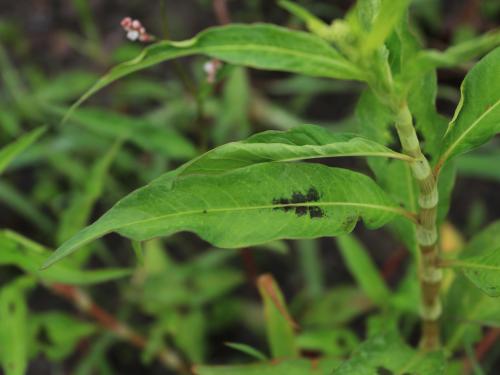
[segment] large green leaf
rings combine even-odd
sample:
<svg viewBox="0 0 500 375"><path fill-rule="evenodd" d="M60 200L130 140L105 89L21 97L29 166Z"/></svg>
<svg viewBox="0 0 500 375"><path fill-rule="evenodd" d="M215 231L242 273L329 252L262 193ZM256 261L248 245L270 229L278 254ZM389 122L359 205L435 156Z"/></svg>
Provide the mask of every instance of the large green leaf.
<svg viewBox="0 0 500 375"><path fill-rule="evenodd" d="M41 271L40 266L50 253L49 251L40 245L13 232L8 230L0 231L0 265L14 265L46 282L55 282L79 285L85 285L103 282L126 276L130 274L131 270L121 269L111 269L87 271L83 271L70 262L66 261L59 263L49 270Z"/></svg>
<svg viewBox="0 0 500 375"><path fill-rule="evenodd" d="M281 238L311 238L323 236L333 236L350 232L360 217L370 229L380 227L399 214L403 215L407 213L400 208L367 176L348 170L332 168L317 164L271 163L258 164L217 175L196 174L175 179L175 174L168 173L123 199L95 223L80 232L61 246L46 262L45 267L76 250L83 245L106 234L114 231L136 240L145 240L152 237L169 235L181 231L191 231L220 248L236 248L258 244Z"/></svg>
<svg viewBox="0 0 500 375"><path fill-rule="evenodd" d="M293 358L297 357L299 353L295 341L295 332L296 324L291 317L288 311L284 297L279 287L273 277L269 273L259 277L258 282L258 287L264 306L264 313L266 324L267 337L269 344L272 358Z"/></svg>
<svg viewBox="0 0 500 375"><path fill-rule="evenodd" d="M4 171L8 164L20 153L39 138L43 133L46 130L45 127L40 127L22 136L15 141L0 149L0 174Z"/></svg>
<svg viewBox="0 0 500 375"><path fill-rule="evenodd" d="M232 24L227 26L209 28L191 39L179 42L163 41L145 48L143 52L133 60L121 64L115 67L95 84L79 101L76 106L110 83L124 76L171 59L197 54L207 55L231 63L260 69L284 71L309 75L333 78L363 80L364 74L326 42L317 36L272 25L263 24L243 25Z"/></svg>
<svg viewBox="0 0 500 375"><path fill-rule="evenodd" d="M248 166L254 164L272 161L295 161L303 159L309 159L333 157L363 156L370 157L384 157L412 161L410 157L392 150L374 141L351 134L337 134L318 126L310 125L305 125L286 131L266 131L255 135L243 141L229 143L214 149L185 164L179 171L179 175L200 174L218 174L223 172Z"/></svg>
<svg viewBox="0 0 500 375"><path fill-rule="evenodd" d="M355 350L351 358L339 366L336 370L332 372L332 375L373 375L406 374L431 375L443 375L445 370L445 363L444 356L441 352L427 353L415 351L404 343L396 333L380 335L370 339L364 343Z"/></svg>
<svg viewBox="0 0 500 375"><path fill-rule="evenodd" d="M484 143L494 136L500 129L500 47L490 53L474 66L467 75L462 85L462 97L454 116L445 135L440 155L439 166L449 159L457 155L468 151Z"/></svg>

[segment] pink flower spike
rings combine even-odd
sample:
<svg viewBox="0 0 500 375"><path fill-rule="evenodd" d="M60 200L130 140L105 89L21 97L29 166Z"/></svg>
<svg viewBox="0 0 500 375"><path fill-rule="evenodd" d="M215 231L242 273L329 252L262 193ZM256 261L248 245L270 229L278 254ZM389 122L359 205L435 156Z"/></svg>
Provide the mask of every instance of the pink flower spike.
<svg viewBox="0 0 500 375"><path fill-rule="evenodd" d="M129 40L134 41L138 40L142 42L148 42L154 40L154 36L147 33L146 29L142 25L140 21L129 17L125 17L120 23L122 27L126 32L126 35Z"/></svg>

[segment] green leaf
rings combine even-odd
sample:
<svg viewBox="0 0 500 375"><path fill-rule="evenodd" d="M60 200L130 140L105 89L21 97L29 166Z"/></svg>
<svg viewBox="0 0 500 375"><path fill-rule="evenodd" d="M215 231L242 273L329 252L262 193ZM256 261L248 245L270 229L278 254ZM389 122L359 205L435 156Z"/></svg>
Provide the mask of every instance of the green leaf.
<svg viewBox="0 0 500 375"><path fill-rule="evenodd" d="M380 335L370 339L357 348L350 359L341 364L336 370L332 372L332 375L369 375L402 374L435 375L443 375L445 370L445 360L442 352L427 353L414 350L406 345L396 333Z"/></svg>
<svg viewBox="0 0 500 375"><path fill-rule="evenodd" d="M351 134L342 133L338 134L318 126L310 125L304 125L285 131L266 131L255 135L243 141L229 143L214 149L192 160L181 167L178 176L182 176L194 174L218 174L223 172L248 166L254 164L272 161L295 161L303 159L309 159L333 157L363 156L370 157L385 157L411 161L412 159L405 155L394 151L374 141Z"/></svg>
<svg viewBox="0 0 500 375"><path fill-rule="evenodd" d="M28 364L28 357L29 335L27 327L28 319L28 309L24 293L24 289L26 282L31 283L28 279L23 278L15 281L0 289L0 343L2 344L0 348L0 362L6 375L24 375Z"/></svg>
<svg viewBox="0 0 500 375"><path fill-rule="evenodd" d="M189 361L196 363L202 362L205 360L207 348L205 341L208 335L209 322L207 322L206 315L201 309L190 309L188 312L176 314L172 335L176 345L181 351L187 355Z"/></svg>
<svg viewBox="0 0 500 375"><path fill-rule="evenodd" d="M225 345L231 348L246 354L260 361L265 361L269 359L263 353L256 349L246 344L229 342L226 342Z"/></svg>
<svg viewBox="0 0 500 375"><path fill-rule="evenodd" d="M474 66L467 75L461 87L462 97L443 140L438 166L442 165L448 160L456 155L461 154L481 145L493 137L500 129L500 47L490 53Z"/></svg>
<svg viewBox="0 0 500 375"><path fill-rule="evenodd" d="M301 350L320 352L327 356L338 357L348 356L359 344L359 340L355 333L347 329L339 328L333 329L320 329L308 330L302 333L298 336L296 341Z"/></svg>
<svg viewBox="0 0 500 375"><path fill-rule="evenodd" d="M410 1L408 0L382 0L378 12L373 21L371 29L367 35L363 38L361 48L366 53L373 51L383 45L385 41L393 31L403 15L404 15Z"/></svg>
<svg viewBox="0 0 500 375"><path fill-rule="evenodd" d="M28 147L34 142L45 132L46 128L44 127L40 127L20 137L20 138L6 146L0 149L0 175L14 158Z"/></svg>
<svg viewBox="0 0 500 375"><path fill-rule="evenodd" d="M306 9L299 5L290 1L284 0L280 0L279 5L298 18L305 22L307 27L311 32L316 34L322 37L327 37L329 32L329 28L327 24L311 13Z"/></svg>
<svg viewBox="0 0 500 375"><path fill-rule="evenodd" d="M78 99L82 91L89 87L99 77L94 73L83 71L76 71L61 72L55 77L44 83L41 87L36 90L34 94L37 100L48 102L61 102Z"/></svg>
<svg viewBox="0 0 500 375"><path fill-rule="evenodd" d="M6 206L10 207L10 209L31 222L46 233L52 232L54 224L49 216L43 212L33 200L28 198L25 193L5 181L0 181L0 201Z"/></svg>
<svg viewBox="0 0 500 375"><path fill-rule="evenodd" d="M121 142L117 142L109 151L94 164L87 175L83 189L75 194L67 209L63 212L57 234L57 238L59 242L66 240L86 225L92 210L94 204L101 194L105 183L107 173L111 164L114 159L117 152L121 145Z"/></svg>
<svg viewBox="0 0 500 375"><path fill-rule="evenodd" d="M479 37L471 39L451 47L442 52L434 50L427 50L421 51L413 63L418 66L423 70L427 70L437 68L452 67L472 60L488 52L494 48L500 45L500 30L495 30L484 34Z"/></svg>
<svg viewBox="0 0 500 375"><path fill-rule="evenodd" d="M500 297L500 246L481 256L466 258L458 261L454 261L451 263L453 267L458 268L463 271L466 277L485 293L492 297Z"/></svg>
<svg viewBox="0 0 500 375"><path fill-rule="evenodd" d="M212 132L213 138L217 145L226 142L230 140L241 139L248 137L250 130L249 118L251 93L246 69L239 67L235 67L232 71L224 86L224 94L216 124Z"/></svg>
<svg viewBox="0 0 500 375"><path fill-rule="evenodd" d="M324 292L325 286L324 265L321 259L321 247L319 241L315 240L296 240L295 244L297 248L298 257L304 283L304 293L308 301L313 301L321 298Z"/></svg>
<svg viewBox="0 0 500 375"><path fill-rule="evenodd" d="M341 286L332 289L325 293L322 297L313 304L308 305L301 322L306 326L325 327L330 328L345 324L373 308L373 303L367 298L366 294L361 291L357 288L352 286Z"/></svg>
<svg viewBox="0 0 500 375"><path fill-rule="evenodd" d="M496 221L474 237L461 253L463 255L457 260L451 260L449 265L463 271L465 276L477 287L491 297L500 297L500 221Z"/></svg>
<svg viewBox="0 0 500 375"><path fill-rule="evenodd" d="M289 314L284 297L279 287L274 279L271 275L267 274L259 277L257 283L260 294L264 304L264 313L266 324L267 337L269 344L272 358L292 358L297 357L299 353L295 341L295 330L297 325Z"/></svg>
<svg viewBox="0 0 500 375"><path fill-rule="evenodd" d="M454 279L452 284L449 290L446 294L446 298L443 304L444 308L442 321L444 334L446 341L446 352L454 352L465 340L470 341L473 339L479 341L482 335L482 325L496 327L500 322L500 300L497 298L492 298L483 293L479 293L476 287L462 274L458 274Z"/></svg>
<svg viewBox="0 0 500 375"><path fill-rule="evenodd" d="M485 179L497 182L500 182L500 170L498 167L498 160L500 160L500 151L493 151L486 153L473 153L464 155L456 160L458 174L461 176L471 177Z"/></svg>
<svg viewBox="0 0 500 375"><path fill-rule="evenodd" d="M163 126L159 127L154 125L149 121L142 118L134 118L117 113L94 108L90 109L81 109L73 113L71 120L97 134L114 139L124 139L129 140L138 146L145 150L151 151L167 157L185 160L196 156L196 149L191 143L176 131Z"/></svg>
<svg viewBox="0 0 500 375"><path fill-rule="evenodd" d="M448 163L442 168L440 172L438 186L438 190L439 200L437 210L437 223L438 227L444 222L447 216L450 206L454 187L456 178L456 166L454 161Z"/></svg>
<svg viewBox="0 0 500 375"><path fill-rule="evenodd" d="M127 276L132 271L124 269L112 269L88 271L82 271L75 265L68 261L59 263L49 270L41 271L39 268L43 261L50 253L49 251L38 244L14 232L8 230L0 231L0 265L14 265L46 282L56 282L77 285L85 285L99 283Z"/></svg>
<svg viewBox="0 0 500 375"><path fill-rule="evenodd" d="M421 133L421 138L422 148L424 153L429 155L432 163L434 162L440 151L442 137L444 136L448 119L438 113L436 108L437 84L437 75L436 71L431 71L414 81L409 90L408 102L410 110L414 117L417 130Z"/></svg>
<svg viewBox="0 0 500 375"><path fill-rule="evenodd" d="M175 179L175 173L168 173L123 199L95 223L80 232L61 246L45 263L45 268L87 243L113 231L136 240L144 240L158 236L166 236L182 231L192 231L216 246L224 248L237 248L259 244L282 238L311 238L344 234L352 231L360 217L369 228L377 228L387 223L397 215L411 215L395 205L369 177L352 171L315 164L285 163L262 163L217 175L196 174Z"/></svg>
<svg viewBox="0 0 500 375"><path fill-rule="evenodd" d="M362 93L356 106L355 113L358 125L357 130L365 137L384 145L388 145L394 141L394 138L390 130L391 126L394 122L393 117L388 108L382 104L372 90L366 89Z"/></svg>
<svg viewBox="0 0 500 375"><path fill-rule="evenodd" d="M390 162L383 170L378 172L379 177L378 180L381 187L390 194L393 199L403 207L410 211L416 212L418 209L417 199L418 195L418 186L412 174L411 167L408 163L396 162ZM415 225L407 220L403 220L397 218L389 224L389 227L412 254L416 256L418 251L418 246L416 236L416 229Z"/></svg>
<svg viewBox="0 0 500 375"><path fill-rule="evenodd" d="M233 24L226 26L210 28L206 30L189 40L179 42L163 41L152 45L144 49L142 53L134 59L116 66L96 83L72 108L75 108L92 95L115 80L132 73L175 58L197 54L202 54L222 60L232 64L241 65L259 69L284 71L314 76L345 79L363 80L364 74L349 62L345 58L326 42L316 36L306 33L266 24L242 25Z"/></svg>
<svg viewBox="0 0 500 375"><path fill-rule="evenodd" d="M146 311L161 316L168 310L184 307L198 308L227 294L240 285L244 280L242 273L225 265L228 260L236 255L237 253L214 249L200 256L185 264L178 264L166 257L163 247L159 247L158 240L145 242L145 271L147 276L140 294L142 305ZM169 284L169 288L163 287Z"/></svg>
<svg viewBox="0 0 500 375"><path fill-rule="evenodd" d="M37 333L37 337L42 336L47 340L41 340L37 345L45 355L52 360L61 360L71 354L80 340L96 332L98 326L75 318L65 313L53 311L35 315L31 317L31 323L35 325L35 329Z"/></svg>
<svg viewBox="0 0 500 375"><path fill-rule="evenodd" d="M346 235L337 238L337 242L343 258L348 268L361 288L367 295L370 299L380 306L384 306L389 302L390 292L381 276L379 271L374 263L369 256L368 252L358 240L354 236Z"/></svg>
<svg viewBox="0 0 500 375"><path fill-rule="evenodd" d="M330 375L333 369L338 366L339 360L327 358L313 361L305 359L298 359L279 361L274 361L271 363L263 363L246 365L224 366L194 366L194 373L198 375L286 375Z"/></svg>

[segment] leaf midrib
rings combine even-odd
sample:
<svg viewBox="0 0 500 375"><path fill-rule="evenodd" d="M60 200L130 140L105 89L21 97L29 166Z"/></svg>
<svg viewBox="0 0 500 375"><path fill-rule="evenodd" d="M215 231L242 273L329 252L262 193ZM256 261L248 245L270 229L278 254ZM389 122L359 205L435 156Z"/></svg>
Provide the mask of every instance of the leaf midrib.
<svg viewBox="0 0 500 375"><path fill-rule="evenodd" d="M217 212L248 211L262 209L276 209L292 207L326 207L341 206L362 207L370 209L378 209L384 211L390 212L407 217L407 212L399 207L384 206L380 205L364 203L344 202L306 202L302 203L278 204L269 205L249 206L215 208L211 209L211 208L192 210L180 212L175 212L146 219L138 220L122 225L117 228L118 230L129 226L148 223L155 221L160 221L167 218L173 217L193 215L193 214L204 215L203 210L206 210L206 214Z"/></svg>
<svg viewBox="0 0 500 375"><path fill-rule="evenodd" d="M457 146L458 144L462 142L463 138L467 136L469 132L473 130L479 123L484 117L485 117L494 109L500 104L500 99L498 99L495 104L491 106L474 121L469 128L466 129L448 148L441 159L441 160L440 164L444 163L452 152Z"/></svg>
<svg viewBox="0 0 500 375"><path fill-rule="evenodd" d="M203 46L195 47L193 48L202 51L212 51L212 53L219 51L230 50L237 50L239 51L243 50L250 51L250 50L270 52L275 52L287 55L290 55L308 60L315 60L338 66L342 66L348 70L353 71L352 67L348 64L345 63L340 55L338 56L338 60L318 54L307 53L297 50L262 44L256 44L253 43L242 45L232 44L227 44L215 46Z"/></svg>

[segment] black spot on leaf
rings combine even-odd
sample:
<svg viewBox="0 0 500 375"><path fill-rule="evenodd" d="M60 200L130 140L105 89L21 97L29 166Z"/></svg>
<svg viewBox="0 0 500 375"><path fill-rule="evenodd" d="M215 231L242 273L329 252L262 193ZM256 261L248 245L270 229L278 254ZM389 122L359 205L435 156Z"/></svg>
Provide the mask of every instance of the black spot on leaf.
<svg viewBox="0 0 500 375"><path fill-rule="evenodd" d="M272 202L273 205L279 205L279 207L275 207L274 210L281 210L285 212L293 211L299 217L309 214L310 218L314 219L317 218L321 218L325 216L324 212L322 208L318 206L308 205L299 205L302 203L318 202L320 199L320 195L318 191L315 187L310 187L305 193L297 191L295 191L292 193L290 198L286 198L282 197L278 198L274 198Z"/></svg>

